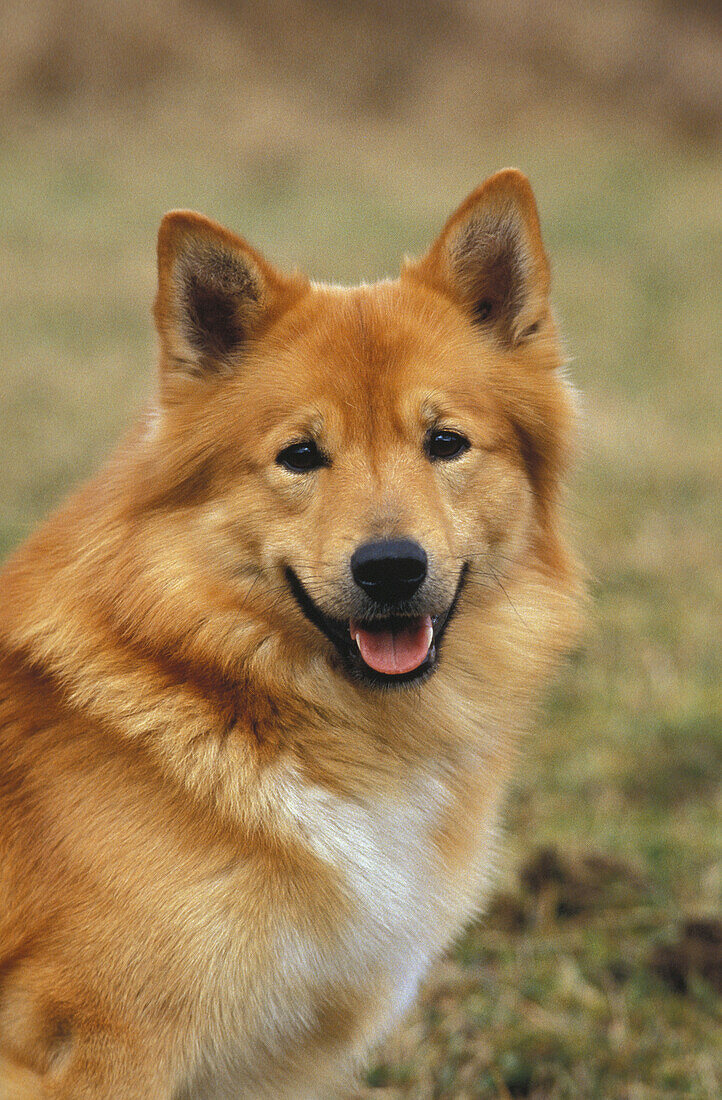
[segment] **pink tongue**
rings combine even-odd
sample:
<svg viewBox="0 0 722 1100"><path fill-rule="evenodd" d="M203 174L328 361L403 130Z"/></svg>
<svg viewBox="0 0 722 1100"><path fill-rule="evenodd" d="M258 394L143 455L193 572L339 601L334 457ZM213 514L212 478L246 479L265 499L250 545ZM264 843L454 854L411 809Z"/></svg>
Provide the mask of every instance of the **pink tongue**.
<svg viewBox="0 0 722 1100"><path fill-rule="evenodd" d="M350 631L357 644L364 662L373 669L381 673L396 675L412 671L420 666L427 657L433 638L433 630L430 616L426 615L415 619L411 619L405 624L393 630L373 630L365 628L354 620L350 621Z"/></svg>

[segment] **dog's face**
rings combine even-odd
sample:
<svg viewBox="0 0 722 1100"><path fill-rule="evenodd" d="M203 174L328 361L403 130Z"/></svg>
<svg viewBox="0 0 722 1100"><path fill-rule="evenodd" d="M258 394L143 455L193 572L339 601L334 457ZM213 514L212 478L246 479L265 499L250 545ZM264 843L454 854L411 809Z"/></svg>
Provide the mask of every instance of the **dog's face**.
<svg viewBox="0 0 722 1100"><path fill-rule="evenodd" d="M283 278L245 243L194 214L168 214L159 240L160 286L156 311L162 347L162 414L157 433L166 461L166 490L181 508L195 501L197 550L230 599L263 598L289 631L305 630L349 676L375 686L421 682L442 660L441 642L467 585L496 588L534 544L555 491L570 410L555 369L559 362L547 301L548 275L531 190L519 173L504 172L488 181L453 216L426 258L405 267L399 280L350 290L311 285L299 277Z"/></svg>

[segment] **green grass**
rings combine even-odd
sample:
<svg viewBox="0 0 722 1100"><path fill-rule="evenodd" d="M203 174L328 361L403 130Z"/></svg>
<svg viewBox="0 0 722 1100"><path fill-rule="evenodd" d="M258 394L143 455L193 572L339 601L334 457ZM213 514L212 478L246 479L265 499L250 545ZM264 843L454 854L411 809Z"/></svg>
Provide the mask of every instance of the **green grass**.
<svg viewBox="0 0 722 1100"><path fill-rule="evenodd" d="M237 229L281 264L304 266L313 276L352 281L395 271L401 254L421 250L453 206L488 171L512 161L529 171L536 188L554 271L554 296L585 410L567 522L590 572L593 597L588 634L551 691L510 796L503 891L488 920L476 924L430 977L420 1005L375 1058L354 1096L382 1100L414 1098L716 1098L722 1094L722 1010L712 982L690 963L684 990L674 989L654 959L659 944L676 944L686 917L719 915L722 905L722 748L719 641L721 630L719 376L722 354L718 296L722 264L719 160L672 146L574 127L569 135L511 132L486 140L483 158L460 142L451 149L415 148L416 161L402 163L391 135L371 159L369 136L350 134L337 144L303 134L293 155L280 143L231 146L180 117L95 120L70 117L5 129L0 160L0 342L2 354L0 553L6 553L104 454L153 386L153 339L148 312L154 291L154 235L164 209L191 205ZM534 891L520 872L550 843L572 877L592 852L614 861L611 871L584 872L582 906L563 903L570 882L552 880Z"/></svg>

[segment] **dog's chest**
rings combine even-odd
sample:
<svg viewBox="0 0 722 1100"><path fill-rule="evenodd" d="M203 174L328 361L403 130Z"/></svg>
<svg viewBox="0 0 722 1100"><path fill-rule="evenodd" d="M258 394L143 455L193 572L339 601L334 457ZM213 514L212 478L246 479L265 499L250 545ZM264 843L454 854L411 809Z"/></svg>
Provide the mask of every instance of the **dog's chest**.
<svg viewBox="0 0 722 1100"><path fill-rule="evenodd" d="M451 796L440 780L426 776L407 781L398 793L348 798L300 781L289 784L284 794L284 802L306 845L332 870L349 905L339 930L348 971L381 982L390 990L387 1011L392 1018L404 1012L414 999L418 983L445 938L441 932L449 900L444 891L445 873L437 838Z"/></svg>
<svg viewBox="0 0 722 1100"><path fill-rule="evenodd" d="M215 1067L204 1087L187 1093L189 1097L256 1095L247 1083L268 1072L267 1053L262 1068L254 1067L254 1050L296 1051L292 1060L300 1065L311 1050L312 1078L333 1045L338 1064L354 1062L413 1004L420 983L430 965L478 902L489 865L485 838L492 833L486 812L481 813L460 858L457 844L453 861L446 850L450 824L459 819L459 800L441 778L428 774L404 776L397 789L388 786L383 794L364 792L350 798L304 780L298 772L289 770L277 778L271 797L279 840L284 834L293 840L284 859L290 890L267 895L263 919L269 951L267 968L256 984L241 981L259 1007L251 1032L237 1031L233 1021L244 1018L229 985L222 1017L225 1021L209 1048L206 1063ZM312 858L301 875L293 853L299 843ZM287 1083L280 1092L290 1098L307 1094ZM239 956L241 972L248 968ZM219 1060L228 1070L219 1072Z"/></svg>

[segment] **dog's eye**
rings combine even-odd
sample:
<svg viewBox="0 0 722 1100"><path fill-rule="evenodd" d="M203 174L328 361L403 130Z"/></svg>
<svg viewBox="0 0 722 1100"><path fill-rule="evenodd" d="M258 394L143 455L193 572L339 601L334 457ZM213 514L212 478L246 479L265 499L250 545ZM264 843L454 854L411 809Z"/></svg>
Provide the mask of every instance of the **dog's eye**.
<svg viewBox="0 0 722 1100"><path fill-rule="evenodd" d="M447 430L433 430L428 433L426 440L426 449L428 457L432 460L450 460L458 457L470 448L470 443L468 439L459 433Z"/></svg>
<svg viewBox="0 0 722 1100"><path fill-rule="evenodd" d="M289 446L279 453L276 460L278 464L293 472L301 473L310 471L329 464L327 458L318 448L314 440L306 440Z"/></svg>

